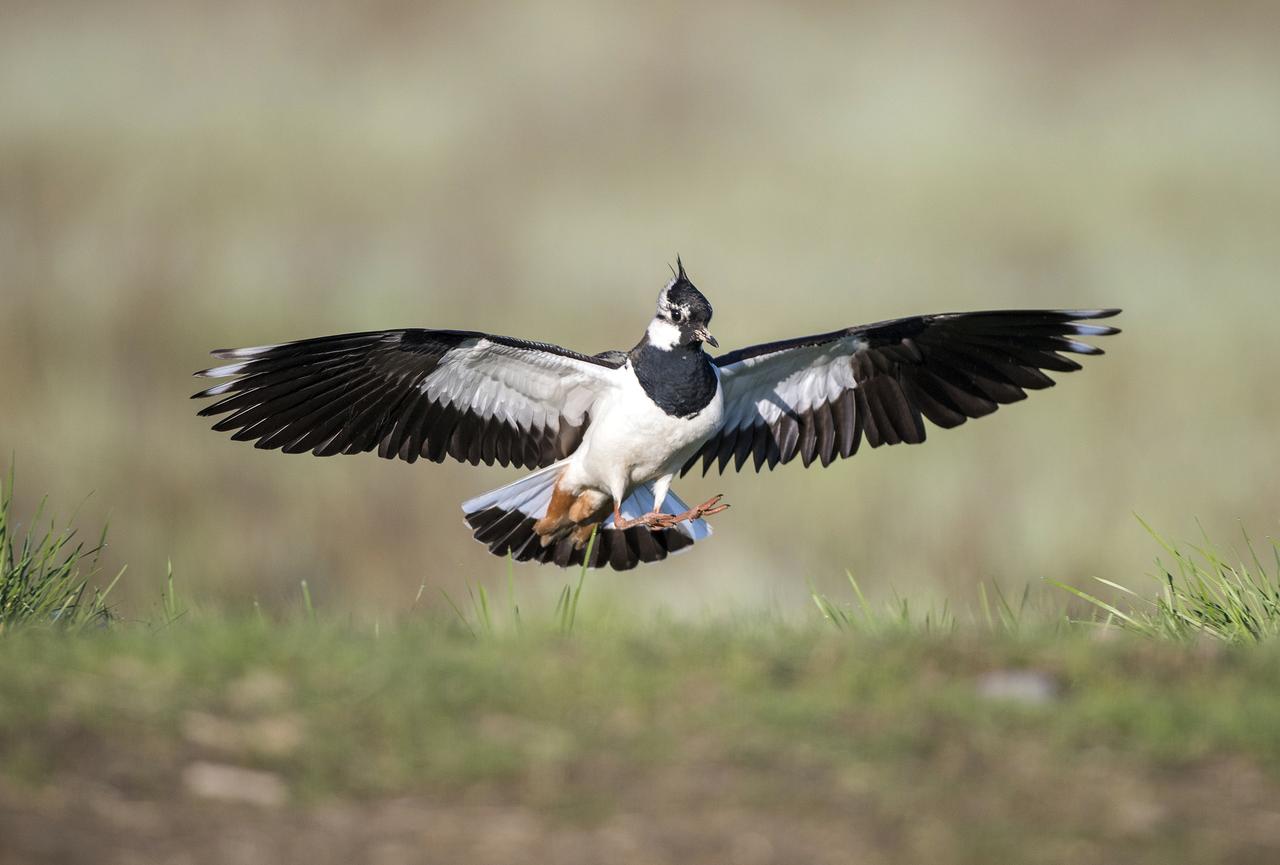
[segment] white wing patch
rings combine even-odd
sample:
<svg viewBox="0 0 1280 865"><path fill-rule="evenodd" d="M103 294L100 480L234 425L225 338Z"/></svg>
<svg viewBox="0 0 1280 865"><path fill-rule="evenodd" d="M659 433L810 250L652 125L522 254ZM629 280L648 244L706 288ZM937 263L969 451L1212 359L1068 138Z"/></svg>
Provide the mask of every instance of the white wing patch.
<svg viewBox="0 0 1280 865"><path fill-rule="evenodd" d="M816 406L837 399L842 393L857 386L852 364L854 355L866 347L865 340L850 337L819 345L771 353L742 360L722 368L722 385L725 391L726 409L724 430L752 426L761 420L770 425L785 413L801 414ZM783 355L791 371L779 380L778 361Z"/></svg>
<svg viewBox="0 0 1280 865"><path fill-rule="evenodd" d="M515 348L483 339L475 339L454 348L420 386L421 392L433 401L471 411L482 417L498 417L523 430L534 428L556 428L560 415L571 425L579 426L599 396L603 385L612 383L611 370L592 363Z"/></svg>
<svg viewBox="0 0 1280 865"><path fill-rule="evenodd" d="M345 334L278 344L213 352L230 361L196 375L230 379L194 395L198 398L227 397L201 410L201 416L225 415L213 427L220 431L235 431L235 438L254 441L260 447L327 456L375 450L384 458L443 460L447 456L474 464L497 462L531 467L555 460L576 448L599 398L617 388L620 376L615 365L550 345L468 332L412 329Z"/></svg>

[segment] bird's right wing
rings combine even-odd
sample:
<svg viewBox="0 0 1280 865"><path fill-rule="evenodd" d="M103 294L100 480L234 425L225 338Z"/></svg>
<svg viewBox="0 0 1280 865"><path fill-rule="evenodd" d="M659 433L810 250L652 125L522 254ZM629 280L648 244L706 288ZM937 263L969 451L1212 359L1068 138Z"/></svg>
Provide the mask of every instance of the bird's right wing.
<svg viewBox="0 0 1280 865"><path fill-rule="evenodd" d="M202 416L223 416L212 429L234 432L233 440L255 440L255 447L327 456L377 450L381 457L442 462L447 455L464 462L537 468L564 458L578 446L599 396L615 386L617 363L610 357L591 357L551 345L467 331L409 329L338 335L281 344L212 352L231 363L196 373L202 377L232 379L195 394L193 398L221 397L198 413Z"/></svg>
<svg viewBox="0 0 1280 865"><path fill-rule="evenodd" d="M1118 314L1118 309L1093 310L1012 310L915 316L742 349L717 358L725 402L723 427L683 466L686 473L701 458L704 473L714 464L723 472L730 463L739 470L750 458L756 470L800 457L804 465L851 456L864 438L871 447L924 441L924 418L945 429L994 412L999 405L1024 399L1028 390L1047 388L1055 384L1044 371L1069 372L1081 367L1066 354L1095 355L1103 351L1076 338L1117 334L1115 327L1084 323Z"/></svg>

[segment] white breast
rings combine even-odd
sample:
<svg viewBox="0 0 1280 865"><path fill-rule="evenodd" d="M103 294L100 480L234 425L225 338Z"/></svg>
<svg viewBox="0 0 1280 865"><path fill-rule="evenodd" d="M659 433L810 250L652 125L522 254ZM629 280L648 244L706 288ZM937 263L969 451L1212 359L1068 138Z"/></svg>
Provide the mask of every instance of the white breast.
<svg viewBox="0 0 1280 865"><path fill-rule="evenodd" d="M723 419L723 394L717 369L717 391L711 402L692 418L672 417L657 406L644 391L628 363L618 370L619 386L597 408L580 447L572 457L568 481L573 484L600 489L614 496L624 496L635 486L676 472L720 426Z"/></svg>

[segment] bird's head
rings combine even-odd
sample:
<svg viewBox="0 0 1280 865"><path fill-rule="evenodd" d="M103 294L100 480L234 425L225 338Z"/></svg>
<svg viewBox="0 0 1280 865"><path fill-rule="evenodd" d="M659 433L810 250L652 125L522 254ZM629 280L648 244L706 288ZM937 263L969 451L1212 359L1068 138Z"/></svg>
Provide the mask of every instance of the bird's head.
<svg viewBox="0 0 1280 865"><path fill-rule="evenodd" d="M677 258L678 272L659 294L655 316L648 329L649 344L667 350L680 346L695 347L705 342L717 348L718 343L708 330L713 311L710 303L688 278L681 261Z"/></svg>

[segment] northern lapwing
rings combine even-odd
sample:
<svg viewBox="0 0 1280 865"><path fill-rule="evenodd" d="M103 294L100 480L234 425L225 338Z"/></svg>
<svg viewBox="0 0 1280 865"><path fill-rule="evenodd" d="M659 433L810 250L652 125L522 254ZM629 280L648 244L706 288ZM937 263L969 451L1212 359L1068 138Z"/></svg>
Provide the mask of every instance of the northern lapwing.
<svg viewBox="0 0 1280 865"><path fill-rule="evenodd" d="M1101 350L1076 338L1112 335L1118 329L1088 322L1116 315L1120 310L1009 310L913 316L745 348L712 358L703 347L719 347L709 328L713 308L680 265L658 296L656 313L634 349L587 355L545 343L462 330L405 329L355 333L212 353L229 362L196 374L224 381L193 396L219 399L198 414L221 417L212 427L262 448L326 456L376 451L382 458L495 464L537 471L461 505L473 535L496 555L566 566L586 564L623 570L664 558L710 535L706 518L727 508L718 496L691 508L669 489L674 478L695 468L770 468L799 459L805 467L852 456L864 441L870 447L925 441L927 421L949 429L1055 383L1045 372L1070 373L1081 366L1067 355L1101 355Z"/></svg>

